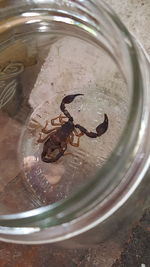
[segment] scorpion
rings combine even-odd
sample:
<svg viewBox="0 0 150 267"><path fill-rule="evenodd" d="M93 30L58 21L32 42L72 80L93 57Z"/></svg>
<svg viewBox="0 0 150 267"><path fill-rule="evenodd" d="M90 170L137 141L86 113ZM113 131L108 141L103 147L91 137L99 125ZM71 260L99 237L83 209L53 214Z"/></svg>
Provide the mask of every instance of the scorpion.
<svg viewBox="0 0 150 267"><path fill-rule="evenodd" d="M73 118L67 110L65 106L65 104L69 104L70 103L78 96L82 96L84 94L75 94L71 95L68 95L63 98L60 107L60 109L63 113L63 115L61 114L57 117L51 120L51 125L56 127L52 129L47 129L48 124L47 120L45 126L41 131L40 136L38 140L36 141L39 143L44 143L43 148L43 152L42 150L41 157L42 161L48 163L52 163L57 161L64 155L69 154L71 153L68 153L64 154L67 149L67 145L68 143L73 146L75 147L79 147L80 137L84 135L84 134L89 137L91 138L95 138L99 137L105 133L107 131L108 127L108 119L107 114L104 114L104 121L96 127L96 132L90 132L85 128L84 127L79 125L80 124L74 124L74 120ZM46 134L46 137L42 138L42 133ZM77 138L77 142L74 142L74 137L76 136ZM79 128L80 132L77 130ZM64 119L68 119L67 121ZM58 122L55 121L58 120Z"/></svg>

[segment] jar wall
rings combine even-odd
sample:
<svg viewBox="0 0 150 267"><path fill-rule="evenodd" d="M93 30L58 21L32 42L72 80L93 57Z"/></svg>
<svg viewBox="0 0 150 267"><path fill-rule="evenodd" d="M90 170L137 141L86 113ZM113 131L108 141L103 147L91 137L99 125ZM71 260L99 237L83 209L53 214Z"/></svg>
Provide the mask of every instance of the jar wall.
<svg viewBox="0 0 150 267"><path fill-rule="evenodd" d="M79 190L81 186L86 186L87 182L92 182L94 174L104 167L107 173L107 162L112 152L119 159L119 152L115 150L126 127L126 132L129 137L127 122L129 120L129 130L131 130L131 122L129 114L133 94L130 55L138 56L146 70L142 77L141 88L141 99L138 103L139 107L138 114L135 115L137 122L133 128L135 133L139 126L142 110L142 105L146 98L144 84L148 88L149 78L148 71L149 65L142 51L134 55L134 50L128 51L127 47L133 46L120 33L120 28L113 27L112 35L106 36L110 30L108 21L102 20L102 34L97 35L100 40L96 39L95 21L92 16L92 26L87 25L86 16L81 17L82 21L78 22L79 27L68 18L68 22L58 11L57 17L52 10L49 23L45 13L40 5L42 13L27 13L27 8L20 8L19 20L13 18L13 24L5 36L5 24L1 29L1 52L2 76L10 68L9 75L17 75L17 78L7 78L8 84L2 79L1 87L3 100L8 96L3 93L9 86L14 96L1 108L1 116L5 125L5 130L2 136L1 147L5 154L5 163L8 167L4 166L2 158L1 173L5 174L1 180L1 215L8 215L12 213L25 211L55 203L72 195L72 192ZM50 125L50 120L56 116L63 96L74 93L84 93L84 96L72 103L69 110L75 119L89 128L95 128L99 122L99 116L102 122L104 113L108 114L109 126L107 133L95 141L85 138L78 149L71 148L67 151L75 154L71 157L64 157L61 162L53 165L48 165L42 162L40 157L43 145L37 143L38 137L48 118ZM66 246L81 246L106 240L117 229L121 229L125 232L124 224L130 224L128 218L136 220L145 201L146 194L143 195L143 187L148 182L145 178L137 191L124 206L97 227L91 231L62 243ZM20 235L11 237L7 235L7 229L2 237L17 242L29 243L52 242L50 236L51 228L25 237ZM104 196L99 194L99 201L103 199L115 187L119 181L119 175L114 180L106 181L103 176L99 176L99 190L106 188ZM139 153L138 146L143 150L143 146L138 144L130 157L133 161L136 157L135 164L142 165L141 154L146 164L146 158L148 154L148 149ZM43 228L49 226L50 218L46 218L43 226L36 218L33 224L28 223L28 217L24 226L39 226ZM3 61L10 48L12 52L12 46L14 51L7 62ZM68 223L65 236L60 235L59 241L64 239L71 227ZM12 73L14 69L14 63L19 65L19 73ZM16 216L16 220L13 226L19 227L19 221ZM15 54L15 43L21 50ZM68 237L77 235L73 233L68 233ZM7 219L2 225L7 227ZM37 31L37 35L33 35L33 31ZM34 8L38 6L35 0ZM71 13L74 7L74 3L71 7ZM12 175L13 167L16 173ZM12 165L12 158L16 161ZM132 205L135 212L130 209ZM28 35L23 35L27 30ZM79 234L80 230L74 229ZM17 40L14 42L14 35ZM98 220L97 213L95 220ZM127 167L131 165L131 160ZM11 223L8 218L10 228ZM7 196L11 197L12 201ZM123 144L121 149L123 151Z"/></svg>
<svg viewBox="0 0 150 267"><path fill-rule="evenodd" d="M40 4L41 13L27 12L27 7L22 6L19 13L14 7L15 19L7 12L12 25L6 30L7 20L1 26L1 48L0 59L2 71L2 80L1 95L3 103L1 108L2 128L6 129L1 135L1 151L4 151L1 163L1 203L2 209L0 214L9 214L29 210L47 204L51 204L67 197L73 192L89 181L105 163L116 146L124 128L129 111L130 93L121 72L100 42L96 44L93 40L93 31L91 35L81 27L73 26L70 22L66 23L58 12L60 20L60 24L53 15L47 23L42 10L45 6ZM109 128L105 135L94 140L85 136L81 140L79 148L68 146L68 152L73 154L63 158L55 164L45 164L40 160L43 144L37 144L39 135L47 120L51 129L51 120L60 114L60 104L64 96L73 93L80 93L85 94L67 106L76 122L93 131L104 119L105 112L109 119ZM61 5L62 13L66 9L76 12L75 6L69 7ZM116 40L112 38L114 54L116 50ZM123 56L119 59L116 53L116 59L120 65L123 61ZM55 4L51 0L50 8L54 8ZM42 20L37 19L43 14ZM109 47L108 41L103 41ZM126 72L125 66L121 69ZM18 193L20 197L18 202ZM120 52L122 47L120 44Z"/></svg>

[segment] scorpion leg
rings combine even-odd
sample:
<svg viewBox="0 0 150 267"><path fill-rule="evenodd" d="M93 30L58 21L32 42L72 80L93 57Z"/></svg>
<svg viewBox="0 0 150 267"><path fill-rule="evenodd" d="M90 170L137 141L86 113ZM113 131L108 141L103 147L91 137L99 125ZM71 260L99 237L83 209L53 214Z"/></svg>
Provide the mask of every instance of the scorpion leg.
<svg viewBox="0 0 150 267"><path fill-rule="evenodd" d="M77 143L74 143L74 135L72 134L71 133L69 141L70 145L71 145L75 147L79 147L79 140L81 136L79 138L78 136Z"/></svg>
<svg viewBox="0 0 150 267"><path fill-rule="evenodd" d="M75 128L73 131L77 137L80 137L84 135L84 133L80 131L80 133L78 133L78 132Z"/></svg>
<svg viewBox="0 0 150 267"><path fill-rule="evenodd" d="M37 141L38 143L42 143L46 141L49 136L50 136L52 132L58 130L56 129L60 127L57 127L53 129L47 131L46 133L48 133L48 135L46 137L42 138L42 134L40 132L39 135L40 136L39 139Z"/></svg>
<svg viewBox="0 0 150 267"><path fill-rule="evenodd" d="M87 136L91 138L95 138L100 136L106 132L108 128L108 119L107 114L104 114L104 119L103 123L102 123L96 127L96 133L92 132L90 132L82 126L81 126L78 124L75 125L76 128L80 129L80 131L87 135Z"/></svg>
<svg viewBox="0 0 150 267"><path fill-rule="evenodd" d="M59 128L60 127L56 127L52 129L48 130L47 129L48 121L46 121L46 123L45 127L41 130L43 132L41 133L48 134L55 130Z"/></svg>
<svg viewBox="0 0 150 267"><path fill-rule="evenodd" d="M45 134L51 134L51 132L52 132L60 128L61 127L56 127L54 128L49 130L41 131Z"/></svg>
<svg viewBox="0 0 150 267"><path fill-rule="evenodd" d="M82 95L84 94L75 94L73 95L69 95L63 98L63 99L60 106L61 111L62 111L67 118L69 118L69 120L73 121L73 119L67 110L66 111L65 104L68 104L72 102L76 96Z"/></svg>
<svg viewBox="0 0 150 267"><path fill-rule="evenodd" d="M55 130L59 128L60 127L56 127L52 129L47 130L49 129L47 129L48 124L48 120L46 120L46 124L45 124L44 128L42 128L41 132L45 134L48 134Z"/></svg>
<svg viewBox="0 0 150 267"><path fill-rule="evenodd" d="M48 130L46 129L48 125L48 121L47 119L44 127L44 129L43 127L41 131L44 133Z"/></svg>
<svg viewBox="0 0 150 267"><path fill-rule="evenodd" d="M64 122L62 119L67 117L63 116L60 114L59 116L53 119L51 119L51 124L54 126L61 126ZM59 119L59 122L55 122L55 120L56 120Z"/></svg>
<svg viewBox="0 0 150 267"><path fill-rule="evenodd" d="M65 116L60 115L60 120L59 118L60 122L61 123L63 124L68 121L68 118ZM65 120L62 119L67 119L67 121Z"/></svg>
<svg viewBox="0 0 150 267"><path fill-rule="evenodd" d="M43 136L41 135L43 134L39 133L39 138L37 139L37 143L43 143L44 141L41 137Z"/></svg>

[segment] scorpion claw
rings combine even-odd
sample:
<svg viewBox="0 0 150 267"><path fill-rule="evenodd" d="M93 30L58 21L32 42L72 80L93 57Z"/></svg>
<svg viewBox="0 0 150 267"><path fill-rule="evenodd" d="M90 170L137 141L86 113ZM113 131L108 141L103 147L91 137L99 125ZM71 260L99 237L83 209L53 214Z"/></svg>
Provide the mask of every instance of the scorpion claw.
<svg viewBox="0 0 150 267"><path fill-rule="evenodd" d="M100 136L106 132L108 128L108 118L107 114L104 114L104 120L102 124L101 122L101 124L97 126L96 131L98 135L99 136Z"/></svg>
<svg viewBox="0 0 150 267"><path fill-rule="evenodd" d="M74 99L76 96L82 95L84 94L75 94L73 95L69 95L63 98L62 103L67 104L71 103Z"/></svg>
<svg viewBox="0 0 150 267"><path fill-rule="evenodd" d="M68 104L72 102L76 96L84 95L82 94L75 94L73 95L69 95L63 98L63 99L60 106L61 111L62 111L67 118L69 118L70 121L73 121L73 119L67 110L66 111L65 104Z"/></svg>

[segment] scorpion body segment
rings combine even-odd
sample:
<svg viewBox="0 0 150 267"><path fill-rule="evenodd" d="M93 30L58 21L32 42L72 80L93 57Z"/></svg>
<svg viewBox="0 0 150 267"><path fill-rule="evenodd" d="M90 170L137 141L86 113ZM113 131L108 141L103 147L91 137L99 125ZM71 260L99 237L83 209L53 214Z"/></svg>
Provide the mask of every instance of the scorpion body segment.
<svg viewBox="0 0 150 267"><path fill-rule="evenodd" d="M67 104L71 103L74 99L74 98L84 94L75 94L73 95L69 95L63 98L62 102L61 103L60 108L64 115L61 115L61 114L57 117L51 120L51 124L58 127L56 127L50 130L47 129L48 123L48 121L46 121L46 126L42 129L42 133L37 141L39 143L43 143L44 141L43 150L41 156L42 161L46 162L47 163L51 163L55 162L60 159L64 154L65 156L65 152L67 149L67 145L68 143L73 146L78 147L79 145L79 141L80 137L84 135L84 134L91 138L96 138L100 136L106 132L108 128L108 119L107 114L104 114L104 121L96 127L96 132L90 132L85 128L82 126L78 124L74 124L73 122L73 118L67 110L65 106L65 104ZM75 144L74 140L74 136L78 137L77 138L77 142ZM46 137L42 138L42 134L46 134ZM80 132L79 134L77 130L75 130L79 128ZM65 120L67 117L68 121ZM55 121L58 120L58 122Z"/></svg>
<svg viewBox="0 0 150 267"><path fill-rule="evenodd" d="M44 144L43 149L43 153L42 151L41 157L42 161L46 162L47 163L51 163L56 162L59 158L63 156L65 151L66 151L67 147L67 145L62 143L60 144L59 142L53 141L53 137L52 139L49 138ZM56 150L60 151L55 155L56 156L51 157L50 158L51 154Z"/></svg>

